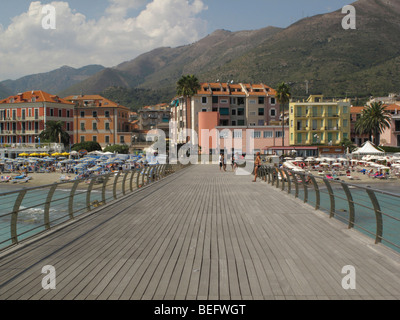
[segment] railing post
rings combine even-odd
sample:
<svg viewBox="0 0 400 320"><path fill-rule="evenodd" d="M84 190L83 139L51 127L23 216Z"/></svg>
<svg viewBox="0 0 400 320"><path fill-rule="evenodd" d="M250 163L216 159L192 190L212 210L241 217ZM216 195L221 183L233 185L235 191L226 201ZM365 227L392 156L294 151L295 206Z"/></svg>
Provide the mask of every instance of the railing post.
<svg viewBox="0 0 400 320"><path fill-rule="evenodd" d="M304 203L307 203L308 201L308 190L305 179L305 175L303 174L299 174L301 178L304 190Z"/></svg>
<svg viewBox="0 0 400 320"><path fill-rule="evenodd" d="M108 173L110 174L106 174L104 177L102 188L102 200L103 204L106 204L106 189L108 181L111 175L113 175L113 173Z"/></svg>
<svg viewBox="0 0 400 320"><path fill-rule="evenodd" d="M276 188L279 188L279 176L278 172L279 174L278 168L275 168L275 172L274 173L276 177Z"/></svg>
<svg viewBox="0 0 400 320"><path fill-rule="evenodd" d="M139 168L138 172L137 170L137 175L136 184L137 188L140 188L139 181L140 178L143 173L144 169L145 168Z"/></svg>
<svg viewBox="0 0 400 320"><path fill-rule="evenodd" d="M315 209L318 210L320 206L320 193L318 185L315 179L311 174L310 176L309 176L313 184L316 196L316 200Z"/></svg>
<svg viewBox="0 0 400 320"><path fill-rule="evenodd" d="M18 243L17 226L19 209L22 203L23 199L27 192L24 188L23 190L20 191L14 204L13 210L12 212L10 228L11 228L11 239L13 244L17 244Z"/></svg>
<svg viewBox="0 0 400 320"><path fill-rule="evenodd" d="M376 217L376 235L375 244L379 243L382 241L383 233L383 225L382 214L380 206L375 194L373 190L366 189L367 192L373 205Z"/></svg>
<svg viewBox="0 0 400 320"><path fill-rule="evenodd" d="M323 180L327 188L329 194L330 200L330 218L333 218L335 213L335 200L333 190L331 185L328 179L327 178L323 178Z"/></svg>
<svg viewBox="0 0 400 320"><path fill-rule="evenodd" d="M147 173L149 169L148 165L147 167L145 167L143 172L142 175L142 188L145 184L145 177L147 177Z"/></svg>
<svg viewBox="0 0 400 320"><path fill-rule="evenodd" d="M287 170L286 169L282 169L285 174L287 180L288 188L287 192L290 194L291 192L291 181L290 176Z"/></svg>
<svg viewBox="0 0 400 320"><path fill-rule="evenodd" d="M117 195L116 192L118 179L121 173L119 172L118 172L114 179L113 188L113 195L114 199L117 199Z"/></svg>
<svg viewBox="0 0 400 320"><path fill-rule="evenodd" d="M73 206L73 201L75 193L80 182L80 180L76 180L73 185L71 189L70 195L69 198L69 202L68 206L69 210L69 216L71 220L74 219Z"/></svg>
<svg viewBox="0 0 400 320"><path fill-rule="evenodd" d="M285 178L283 178L287 175L285 175L283 169L280 169L281 180L282 184L281 189L283 192L285 188Z"/></svg>
<svg viewBox="0 0 400 320"><path fill-rule="evenodd" d="M54 183L50 189L47 196L44 208L44 224L46 229L49 230L50 228L50 215L49 215L52 198L58 185L57 183Z"/></svg>
<svg viewBox="0 0 400 320"><path fill-rule="evenodd" d="M134 176L137 171L136 169L133 169L131 173L130 182L130 191L133 192L133 180Z"/></svg>
<svg viewBox="0 0 400 320"><path fill-rule="evenodd" d="M92 191L95 180L96 179L91 179L91 180L88 187L86 197L86 203L87 211L91 211L91 205L90 201L91 191Z"/></svg>
<svg viewBox="0 0 400 320"><path fill-rule="evenodd" d="M293 179L293 181L295 185L295 198L298 198L299 194L298 178L297 177L296 173L293 171L291 171Z"/></svg>
<svg viewBox="0 0 400 320"><path fill-rule="evenodd" d="M341 182L342 187L346 195L348 201L349 207L349 223L348 227L349 229L354 227L355 213L354 207L354 203L350 190L345 182Z"/></svg>
<svg viewBox="0 0 400 320"><path fill-rule="evenodd" d="M127 176L129 173L129 171L127 171L124 175L122 185L122 192L124 196L126 194L125 185Z"/></svg>

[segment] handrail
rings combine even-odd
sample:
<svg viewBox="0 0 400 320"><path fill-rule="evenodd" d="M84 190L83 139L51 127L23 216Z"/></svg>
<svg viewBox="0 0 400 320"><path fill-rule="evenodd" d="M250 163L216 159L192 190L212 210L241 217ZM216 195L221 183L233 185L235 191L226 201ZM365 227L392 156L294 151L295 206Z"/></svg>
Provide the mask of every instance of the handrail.
<svg viewBox="0 0 400 320"><path fill-rule="evenodd" d="M15 191L10 191L0 194L0 236L0 252L23 241L34 237L50 230L54 227L74 219L78 216L91 211L95 208L116 200L144 186L160 180L173 173L187 166L166 164L149 165L139 169L128 170L121 172L92 176L90 181L82 179L56 183L42 186L25 188ZM136 178L136 187L133 183Z"/></svg>
<svg viewBox="0 0 400 320"><path fill-rule="evenodd" d="M349 230L355 228L367 235L375 239L375 244L382 243L400 253L400 195L389 192L383 190L379 190L339 180L332 180L305 172L299 171L294 171L287 168L279 168L268 165L260 167L260 172L265 172L266 177L265 181L269 184L277 188L281 185L281 190L285 191L296 198L301 198L305 203L314 204L315 210L322 210L328 213L330 218L335 218L339 220L347 222ZM294 183L295 189L293 194L291 186L292 181ZM304 185L301 191L299 187L299 184Z"/></svg>

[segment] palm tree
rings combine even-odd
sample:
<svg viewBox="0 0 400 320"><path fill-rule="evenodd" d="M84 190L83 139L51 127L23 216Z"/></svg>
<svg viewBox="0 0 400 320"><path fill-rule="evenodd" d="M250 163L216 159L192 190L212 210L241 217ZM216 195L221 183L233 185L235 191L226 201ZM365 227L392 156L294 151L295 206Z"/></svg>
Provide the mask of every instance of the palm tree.
<svg viewBox="0 0 400 320"><path fill-rule="evenodd" d="M282 115L282 148L284 145L284 121L285 105L289 102L291 97L290 86L283 82L278 85L276 92L276 98L280 105L280 107Z"/></svg>
<svg viewBox="0 0 400 320"><path fill-rule="evenodd" d="M355 129L357 133L362 134L367 134L375 136L373 141L376 146L379 146L380 142L380 136L386 128L390 128L391 120L391 116L389 111L385 109L385 106L380 102L374 102L370 104L370 105L363 109L361 116L355 123Z"/></svg>
<svg viewBox="0 0 400 320"><path fill-rule="evenodd" d="M177 84L177 88L176 90L178 95L184 97L186 113L186 123L188 124L189 120L188 118L190 114L187 109L188 102L192 96L194 96L200 88L201 86L196 76L192 75L184 75L178 80Z"/></svg>
<svg viewBox="0 0 400 320"><path fill-rule="evenodd" d="M62 143L65 145L69 144L70 137L68 133L64 130L64 122L62 121L48 121L46 124L46 128L45 130L41 132L40 137L41 139L49 141L49 142Z"/></svg>
<svg viewBox="0 0 400 320"><path fill-rule="evenodd" d="M196 76L192 75L185 75L187 76L183 76L178 80L177 85L177 94L186 98L190 97L196 94L198 90L199 88L200 90L200 84Z"/></svg>

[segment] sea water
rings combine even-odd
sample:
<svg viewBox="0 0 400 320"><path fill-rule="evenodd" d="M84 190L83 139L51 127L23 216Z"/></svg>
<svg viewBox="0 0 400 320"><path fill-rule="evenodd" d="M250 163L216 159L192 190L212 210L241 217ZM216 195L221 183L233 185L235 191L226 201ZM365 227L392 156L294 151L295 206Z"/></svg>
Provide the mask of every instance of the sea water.
<svg viewBox="0 0 400 320"><path fill-rule="evenodd" d="M45 207L50 189L50 186L36 189L30 189L24 197L18 212L17 227L18 240L20 241L46 230L44 218ZM11 191L21 190L21 186L7 185L9 186L1 186L0 193L0 249L8 246L12 244L11 237L11 219L14 205L19 193L5 194ZM71 189L65 189L56 189L52 197L49 212L49 216L50 220L49 225L51 227L70 220L69 211L69 204ZM74 217L87 211L86 199L87 195L87 188L84 187L75 191L73 202L73 207ZM90 196L90 202L102 202L102 194L101 190L92 190ZM106 192L106 200L112 197L111 192Z"/></svg>
<svg viewBox="0 0 400 320"><path fill-rule="evenodd" d="M371 186L367 184L358 186L371 187L374 192L379 204L380 210L382 213L382 243L396 251L400 252L400 195L398 195L398 184L387 183L386 185L381 184ZM354 186L349 186L354 206L354 229L359 231L375 240L377 229L377 217L371 200L365 189ZM346 195L343 189L340 185L333 184L332 187L335 198L335 210L334 217L344 223L349 224L350 205ZM330 209L331 203L327 187L319 185L320 195L320 205L319 210L330 214ZM308 203L314 207L316 204L316 194L313 186L308 186ZM303 186L299 183L299 199L304 200L305 195ZM293 187L291 193L294 195ZM385 194L387 193L393 193L393 195Z"/></svg>

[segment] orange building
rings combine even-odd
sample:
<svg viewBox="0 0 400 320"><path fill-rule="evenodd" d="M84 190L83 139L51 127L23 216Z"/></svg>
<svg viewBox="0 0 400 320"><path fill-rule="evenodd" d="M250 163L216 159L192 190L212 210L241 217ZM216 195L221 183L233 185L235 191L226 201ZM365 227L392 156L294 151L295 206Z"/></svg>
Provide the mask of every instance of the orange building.
<svg viewBox="0 0 400 320"><path fill-rule="evenodd" d="M0 140L1 144L13 144L17 143L28 144L37 143L39 134L45 129L48 121L64 121L64 129L70 136L70 141L73 141L74 104L55 95L52 95L43 91L33 91L21 93L9 97L0 101Z"/></svg>
<svg viewBox="0 0 400 320"><path fill-rule="evenodd" d="M103 148L109 145L120 144L130 144L132 135L132 123L130 119L130 109L109 100L99 95L78 95L64 98L75 105L74 124L74 129L75 143L90 141L97 141Z"/></svg>

